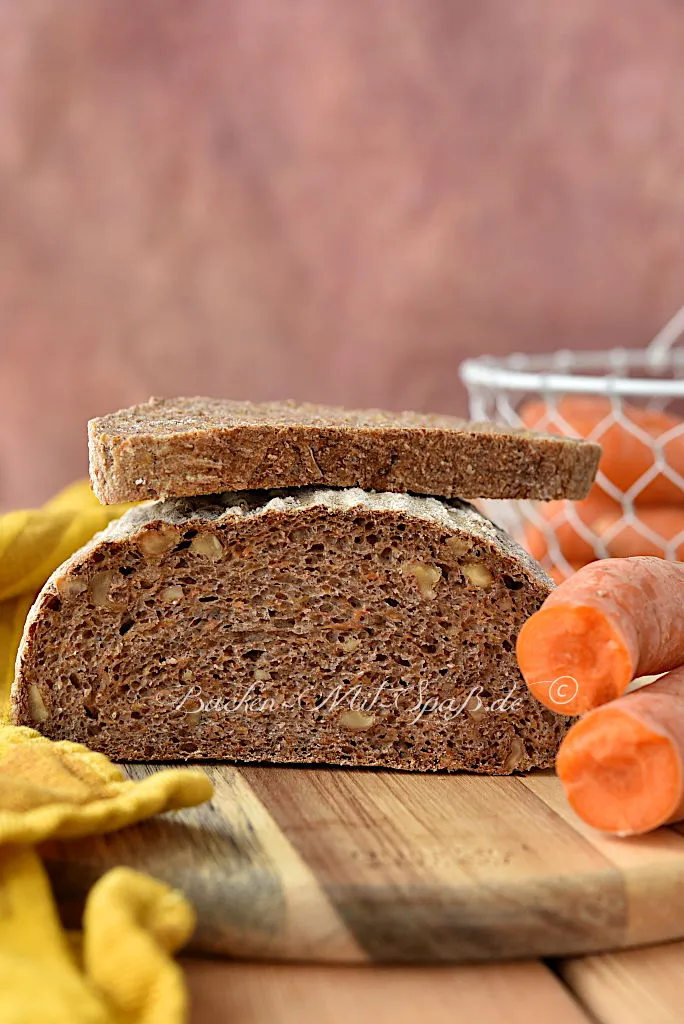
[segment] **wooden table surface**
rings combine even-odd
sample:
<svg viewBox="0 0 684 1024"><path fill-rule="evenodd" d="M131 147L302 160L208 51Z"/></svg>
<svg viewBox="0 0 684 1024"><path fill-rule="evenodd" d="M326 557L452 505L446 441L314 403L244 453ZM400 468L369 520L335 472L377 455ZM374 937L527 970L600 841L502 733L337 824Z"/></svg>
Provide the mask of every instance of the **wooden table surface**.
<svg viewBox="0 0 684 1024"><path fill-rule="evenodd" d="M187 958L183 960L192 1000L190 1024L350 1024L417 1024L453 1024L455 1020L480 1024L680 1024L684 1019L684 941L669 944L549 963L534 961L488 965L434 967L400 967L263 964Z"/></svg>
<svg viewBox="0 0 684 1024"><path fill-rule="evenodd" d="M197 930L183 960L192 998L191 1024L417 1024L512 1022L516 1024L654 1024L684 1021L684 829L679 826L633 840L603 838L573 817L552 774L500 778L223 765L206 767L216 787L210 803L101 837L52 844L43 853L63 911L77 908L96 877L114 864L126 864L177 885L191 900L198 914ZM129 773L139 778L154 768L129 765Z"/></svg>
<svg viewBox="0 0 684 1024"><path fill-rule="evenodd" d="M511 778L294 767L205 765L215 789L208 803L104 836L52 844L42 852L65 917L76 920L88 889L108 868L123 864L162 879L185 893L197 912L197 924L187 954L266 963L437 965L578 957L684 939L684 828L680 825L626 841L598 835L573 815L556 777L546 772ZM133 777L142 778L160 766L128 766Z"/></svg>

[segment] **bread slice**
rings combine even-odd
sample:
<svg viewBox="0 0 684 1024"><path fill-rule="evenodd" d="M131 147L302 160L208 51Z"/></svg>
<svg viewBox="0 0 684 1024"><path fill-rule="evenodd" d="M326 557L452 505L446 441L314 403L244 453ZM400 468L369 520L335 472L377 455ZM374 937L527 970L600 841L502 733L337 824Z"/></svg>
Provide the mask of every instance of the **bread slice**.
<svg viewBox="0 0 684 1024"><path fill-rule="evenodd" d="M14 723L34 726L50 738L80 741L117 759L227 758L236 760L382 766L405 769L461 769L496 774L551 765L568 720L544 708L527 693L517 667L513 645L522 624L551 591L551 580L509 537L465 503L391 493L302 489L271 494L246 492L146 504L129 511L56 570L30 612L19 654L11 704Z"/></svg>
<svg viewBox="0 0 684 1024"><path fill-rule="evenodd" d="M89 422L90 471L94 492L103 503L195 495L230 490L321 485L472 498L580 499L586 496L594 478L600 453L598 444L514 430L491 424L473 424L448 416L351 410L286 402L260 405L204 398L157 399Z"/></svg>

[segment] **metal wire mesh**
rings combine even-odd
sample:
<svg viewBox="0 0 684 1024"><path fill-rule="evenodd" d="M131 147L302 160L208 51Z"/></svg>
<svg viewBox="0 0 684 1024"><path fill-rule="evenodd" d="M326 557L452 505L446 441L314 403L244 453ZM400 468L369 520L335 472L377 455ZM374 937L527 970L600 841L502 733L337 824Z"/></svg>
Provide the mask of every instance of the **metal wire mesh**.
<svg viewBox="0 0 684 1024"><path fill-rule="evenodd" d="M580 502L563 501L549 502L514 501L482 503L485 511L521 542L559 582L591 559L648 553L673 560L684 559L684 351L671 348L684 331L684 306L646 348L577 353L570 351L534 356L515 354L499 359L484 357L463 362L460 374L468 390L471 418L569 436L582 436L602 444L603 452L596 482L588 498Z"/></svg>

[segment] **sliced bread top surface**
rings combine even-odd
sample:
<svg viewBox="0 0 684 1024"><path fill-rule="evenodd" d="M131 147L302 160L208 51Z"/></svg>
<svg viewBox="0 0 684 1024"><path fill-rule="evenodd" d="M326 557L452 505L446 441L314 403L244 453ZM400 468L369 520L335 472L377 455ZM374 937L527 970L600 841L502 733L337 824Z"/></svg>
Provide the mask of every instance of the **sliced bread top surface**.
<svg viewBox="0 0 684 1024"><path fill-rule="evenodd" d="M597 469L600 447L589 442L511 429L491 423L473 423L445 415L346 409L287 401L259 404L209 398L151 399L146 403L89 421L90 474L95 493L103 503L192 496L230 490L309 486L348 487L469 498L579 499L587 495Z"/></svg>

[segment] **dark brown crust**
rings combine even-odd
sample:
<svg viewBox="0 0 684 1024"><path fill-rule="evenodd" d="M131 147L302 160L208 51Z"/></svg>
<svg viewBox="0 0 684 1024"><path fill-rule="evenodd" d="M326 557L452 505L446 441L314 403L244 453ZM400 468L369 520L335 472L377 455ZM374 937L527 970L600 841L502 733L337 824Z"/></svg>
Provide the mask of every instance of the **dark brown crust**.
<svg viewBox="0 0 684 1024"><path fill-rule="evenodd" d="M378 766L416 770L468 770L493 774L550 766L569 721L545 709L526 692L515 661L514 642L523 621L542 603L553 585L540 568L504 533L466 504L399 494L368 494L357 489L234 494L152 504L131 510L60 567L41 592L27 620L12 695L12 721L36 727L51 738L76 740L124 761L209 758ZM359 718L347 704L321 712L312 704L343 684L345 700L360 684L366 701L384 679L401 698L396 707ZM227 714L210 704L254 683L260 699L274 699L274 709ZM441 706L447 699L459 704L474 685L482 686L487 713L471 707L448 722ZM440 710L410 722L417 692L424 705L438 699ZM522 705L494 713L494 702L515 688ZM201 685L200 709L187 702L188 687Z"/></svg>
<svg viewBox="0 0 684 1024"><path fill-rule="evenodd" d="M88 426L91 480L96 495L104 504L149 499L190 496L232 490L309 486L348 487L466 498L582 499L588 493L597 469L601 447L592 443L509 429L491 424L475 424L447 416L349 410L284 402L260 405L202 398L159 399L91 421Z"/></svg>

